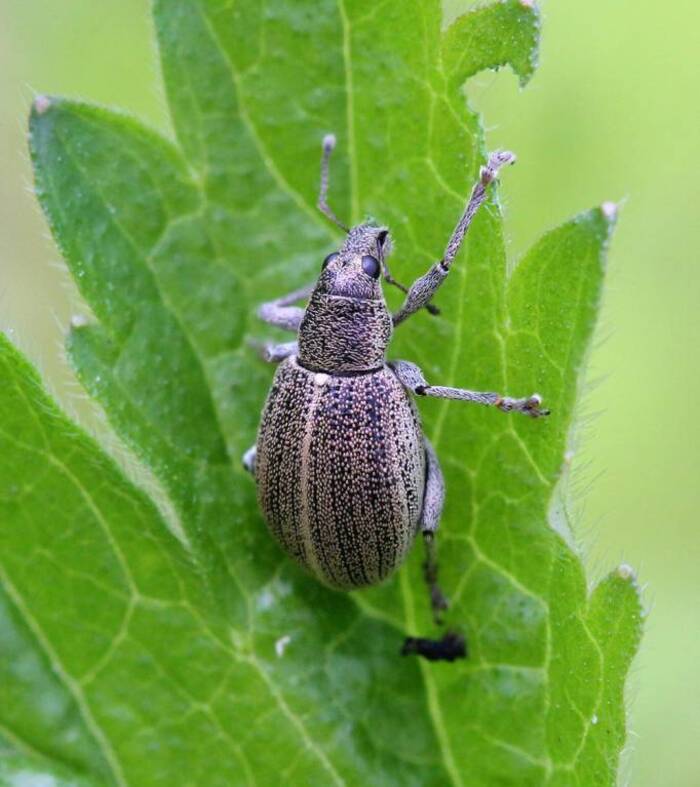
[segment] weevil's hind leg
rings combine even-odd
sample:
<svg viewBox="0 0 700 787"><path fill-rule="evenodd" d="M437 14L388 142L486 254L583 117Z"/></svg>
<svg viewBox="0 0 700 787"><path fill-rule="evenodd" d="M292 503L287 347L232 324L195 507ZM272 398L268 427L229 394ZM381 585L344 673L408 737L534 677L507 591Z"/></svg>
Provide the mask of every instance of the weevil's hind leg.
<svg viewBox="0 0 700 787"><path fill-rule="evenodd" d="M250 473L254 475L255 474L257 450L256 445L253 445L243 454L242 461L244 468Z"/></svg>
<svg viewBox="0 0 700 787"><path fill-rule="evenodd" d="M448 608L448 601L438 583L438 566L435 536L439 526L444 503L445 491L444 479L438 458L433 447L426 438L425 442L426 458L426 484L420 525L423 535L426 552L426 558L423 565L424 577L429 589L432 612L436 624L442 624L441 614Z"/></svg>
<svg viewBox="0 0 700 787"><path fill-rule="evenodd" d="M438 568L436 552L435 535L438 529L444 501L445 490L443 477L438 458L430 442L426 438L425 443L427 469L423 509L420 524L423 533L427 554L424 566L424 575L429 587L431 604L435 621L438 625L442 623L441 614L447 608L448 603L437 582ZM446 661L450 662L467 657L467 644L463 635L454 631L448 631L439 639L434 639L419 637L406 637L400 652L401 655L416 655L431 661Z"/></svg>
<svg viewBox="0 0 700 787"><path fill-rule="evenodd" d="M258 318L269 324L291 332L297 332L304 314L304 309L292 304L308 299L315 286L315 282L274 300L261 304L257 311Z"/></svg>

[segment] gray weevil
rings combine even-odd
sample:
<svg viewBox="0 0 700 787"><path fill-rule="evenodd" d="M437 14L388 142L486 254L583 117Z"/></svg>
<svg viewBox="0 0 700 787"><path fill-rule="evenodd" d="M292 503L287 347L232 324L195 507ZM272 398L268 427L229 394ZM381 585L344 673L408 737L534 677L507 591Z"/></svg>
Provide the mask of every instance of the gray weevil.
<svg viewBox="0 0 700 787"><path fill-rule="evenodd" d="M336 589L349 590L380 583L402 564L417 532L422 531L427 549L425 571L436 621L447 602L438 587L433 537L438 528L444 499L443 477L435 451L423 433L419 416L410 394L469 401L535 417L547 415L537 394L523 399L428 384L419 367L407 361L386 361L386 350L394 327L422 308L437 311L429 301L446 278L470 224L500 168L515 161L511 152L491 153L441 258L407 290L392 278L386 261L392 247L388 229L368 222L349 228L340 222L327 203L329 159L336 139L330 134L324 138L318 208L348 235L340 249L324 258L319 279L312 285L262 305L257 312L262 321L297 334L297 341L265 346L266 360L280 362L263 412L256 445L246 452L243 465L255 476L259 504L272 533L288 554L323 583ZM406 292L402 307L392 315L386 307L379 276ZM308 299L305 310L293 304ZM412 652L422 652L414 643Z"/></svg>

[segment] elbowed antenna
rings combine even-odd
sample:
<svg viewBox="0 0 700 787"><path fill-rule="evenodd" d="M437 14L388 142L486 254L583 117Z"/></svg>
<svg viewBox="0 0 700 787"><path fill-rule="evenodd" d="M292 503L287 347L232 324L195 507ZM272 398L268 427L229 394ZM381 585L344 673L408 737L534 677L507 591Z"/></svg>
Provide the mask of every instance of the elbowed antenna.
<svg viewBox="0 0 700 787"><path fill-rule="evenodd" d="M329 163L330 155L335 147L336 142L336 138L334 134L328 134L323 138L322 149L320 187L319 196L317 205L320 211L345 232L349 233L349 228L339 220L328 204L327 199L329 180Z"/></svg>
<svg viewBox="0 0 700 787"><path fill-rule="evenodd" d="M407 287L395 279L393 278L383 254L380 260L382 270L382 274L385 281L390 285L394 286L407 295L409 291ZM431 315L436 316L440 314L440 309L429 301L424 307Z"/></svg>
<svg viewBox="0 0 700 787"><path fill-rule="evenodd" d="M319 196L317 206L330 220L347 233L351 230L339 220L328 204L327 199L329 180L329 164L330 156L336 145L336 138L334 134L328 134L323 138L322 147L322 152L320 186ZM384 280L389 284L396 287L404 293L408 293L408 289L394 278L391 274L386 259L386 254L381 250L389 233L385 230L378 234L378 245L379 259ZM436 315L441 312L434 304L427 303L425 307L429 313Z"/></svg>

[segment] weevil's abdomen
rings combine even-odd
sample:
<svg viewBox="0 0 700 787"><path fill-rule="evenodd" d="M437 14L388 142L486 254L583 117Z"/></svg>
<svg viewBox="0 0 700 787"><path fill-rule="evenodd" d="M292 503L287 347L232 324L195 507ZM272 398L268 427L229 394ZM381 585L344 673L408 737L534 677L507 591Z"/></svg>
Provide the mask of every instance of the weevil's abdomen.
<svg viewBox="0 0 700 787"><path fill-rule="evenodd" d="M256 474L259 504L273 534L288 553L323 582L336 588L349 589L379 583L401 564L414 539L422 507L425 479L425 450L420 423L414 405L389 367L353 376L334 376L306 370L292 357L279 366L263 413L257 445Z"/></svg>

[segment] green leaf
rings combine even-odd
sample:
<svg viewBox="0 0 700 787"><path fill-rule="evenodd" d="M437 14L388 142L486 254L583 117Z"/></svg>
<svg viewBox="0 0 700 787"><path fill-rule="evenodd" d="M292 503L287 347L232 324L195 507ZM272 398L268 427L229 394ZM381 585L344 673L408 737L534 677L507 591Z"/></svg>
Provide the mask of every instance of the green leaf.
<svg viewBox="0 0 700 787"><path fill-rule="evenodd" d="M540 18L534 6L534 0L501 0L478 8L459 18L450 26L442 42L442 55L445 71L459 83L485 69L497 69L508 64L524 86L533 75L537 65L537 54L540 29Z"/></svg>
<svg viewBox="0 0 700 787"><path fill-rule="evenodd" d="M436 783L440 770L422 693L414 691L419 678L415 662L395 670L398 635L387 625L359 614L354 604L344 597L319 615L328 593L308 580L289 579L286 561L281 560L260 589L241 588L248 619L239 627L232 626L214 602L183 546L170 534L147 496L133 488L95 444L59 413L41 389L36 375L9 345L0 338L0 407L4 417L0 433L0 529L2 636L0 738L12 746L5 768L27 770L22 759L41 756L45 769L59 781L68 766L92 783L138 784L187 783L203 784L274 783L281 772L293 783L328 784L356 777L369 783L375 768L404 783ZM402 711L396 718L384 717L384 707L391 702ZM291 638L283 655L277 655L276 644L284 634ZM367 680L374 673L383 677L380 686Z"/></svg>
<svg viewBox="0 0 700 787"><path fill-rule="evenodd" d="M0 782L3 786L14 787L14 785L41 785L41 787L89 787L91 782L73 773L69 770L56 763L47 763L41 756L35 757L13 751L4 751L0 748Z"/></svg>
<svg viewBox="0 0 700 787"><path fill-rule="evenodd" d="M391 226L396 248L393 271L408 283L440 257L484 156L480 123L460 94L463 80L480 69L508 65L525 82L537 57L538 15L533 4L511 0L468 12L443 32L438 1L225 3L218 0L160 0L154 8L165 85L177 142L169 142L127 117L64 99L39 100L31 117L31 148L40 202L96 323L73 328L69 354L87 390L101 402L115 430L160 480L173 505L182 542L174 538L152 504L38 392L36 379L6 347L3 358L18 392L3 390L2 458L0 558L15 650L35 661L36 682L57 697L76 730L69 746L57 738L54 718L32 693L15 690L0 720L17 739L95 782L245 784L613 784L625 732L623 685L639 637L640 611L636 585L627 571L610 575L588 598L583 568L557 515L577 389L600 298L612 211L593 209L545 236L508 276L496 195L479 214L451 276L436 298L443 316L417 315L397 332L390 354L419 362L431 382L525 395L539 390L554 413L542 422L452 402L422 401L425 427L443 462L449 492L441 529L441 581L452 600L448 624L467 634L471 658L452 664L430 664L397 657L404 633L434 635L417 550L397 577L378 589L352 594L331 593L303 574L276 548L257 511L252 480L241 470L240 455L251 445L272 371L257 361L246 340L267 335L254 316L255 305L310 280L339 239L315 210L320 137L332 129L340 142L332 170L332 204L343 219L357 221L367 212Z"/></svg>

